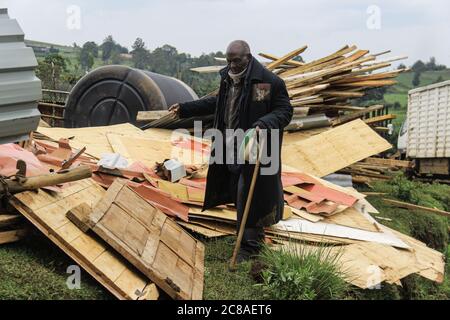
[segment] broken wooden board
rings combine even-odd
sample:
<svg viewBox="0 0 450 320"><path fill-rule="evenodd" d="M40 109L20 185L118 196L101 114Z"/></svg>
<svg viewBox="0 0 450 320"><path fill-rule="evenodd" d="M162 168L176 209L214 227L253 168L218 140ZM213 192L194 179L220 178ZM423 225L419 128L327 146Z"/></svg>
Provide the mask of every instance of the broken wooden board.
<svg viewBox="0 0 450 320"><path fill-rule="evenodd" d="M89 215L88 222L90 228L99 236L153 281L163 290L174 299L201 299L203 294L204 250L204 245L190 235L158 209L150 204L130 188L125 181L116 180L97 204Z"/></svg>
<svg viewBox="0 0 450 320"><path fill-rule="evenodd" d="M360 240L370 242L374 242L394 246L400 248L409 249L408 245L392 234L387 232L374 232L333 224L321 222L315 222L315 223L300 218L290 219L285 221L281 221L270 228L275 230L311 234L320 235L324 235L355 240Z"/></svg>
<svg viewBox="0 0 450 320"><path fill-rule="evenodd" d="M20 240L27 236L30 230L26 227L22 227L22 228L14 230L10 230L0 231L0 245L15 242Z"/></svg>
<svg viewBox="0 0 450 320"><path fill-rule="evenodd" d="M270 239L283 242L284 241L291 241L310 242L320 244L325 244L340 245L351 244L361 242L358 240L354 240L323 235L317 235L311 234L290 232L282 231L271 229L266 229L265 232Z"/></svg>
<svg viewBox="0 0 450 320"><path fill-rule="evenodd" d="M385 231L391 232L411 247L415 257L415 261L420 265L419 269L421 269L417 273L423 277L441 284L444 280L445 264L445 257L442 253L438 251L428 247L422 242L412 237L406 235L383 225L380 226Z"/></svg>
<svg viewBox="0 0 450 320"><path fill-rule="evenodd" d="M413 204L396 200L391 199L383 198L383 201L389 204L402 208L410 210L415 210L424 211L436 214L442 216L446 217L450 217L450 212L434 208L427 207Z"/></svg>
<svg viewBox="0 0 450 320"><path fill-rule="evenodd" d="M108 133L113 133L117 135L140 135L145 136L143 131L131 124L127 123L128 124L122 124L109 126L99 127L75 128L49 128L39 127L37 131L57 141L62 138L70 138L70 146L77 149L81 149L86 146L86 152L98 158L101 158L103 154L110 153L115 153L109 142L106 135Z"/></svg>
<svg viewBox="0 0 450 320"><path fill-rule="evenodd" d="M204 227L219 232L230 235L232 235L236 234L236 225L234 224L226 223L218 221L201 219L194 219L196 218L189 220L189 224L190 223Z"/></svg>
<svg viewBox="0 0 450 320"><path fill-rule="evenodd" d="M0 214L0 228L3 228L12 226L23 221L23 217L19 214Z"/></svg>
<svg viewBox="0 0 450 320"><path fill-rule="evenodd" d="M189 216L211 218L220 220L224 220L234 222L237 220L237 212L234 210L226 209L214 208L203 211L202 210L202 209L198 207L190 206L189 209Z"/></svg>
<svg viewBox="0 0 450 320"><path fill-rule="evenodd" d="M173 183L169 181L163 180L157 180L158 186L159 189L165 192L171 196L173 198L179 199L180 200L186 202L190 200L189 197L188 190L186 186L178 183Z"/></svg>
<svg viewBox="0 0 450 320"><path fill-rule="evenodd" d="M188 223L180 221L176 222L185 228L193 232L201 235L208 238L214 238L226 236L230 235L227 233L225 233L205 227L196 223Z"/></svg>
<svg viewBox="0 0 450 320"><path fill-rule="evenodd" d="M173 137L173 140L167 141L160 140L139 136L124 136L112 133L108 133L107 136L109 143L115 152L120 154L131 162L138 161L138 160L150 167L154 166L156 162L160 163L167 159L176 159L186 165L201 165L207 163L209 159L209 152L203 152L200 141L196 144L192 143L192 150L189 141L196 141L195 139L181 134ZM185 147L181 147L174 142L178 139L183 139L187 141ZM198 149L194 147L198 145Z"/></svg>
<svg viewBox="0 0 450 320"><path fill-rule="evenodd" d="M283 163L306 173L321 177L335 172L363 159L390 149L391 145L368 126L363 121L358 119L296 143L283 146L282 151L282 159Z"/></svg>
<svg viewBox="0 0 450 320"><path fill-rule="evenodd" d="M411 250L398 249L388 245L366 242L359 242L351 244L327 248L330 255L336 255L338 263L343 271L346 275L346 281L360 288L366 289L376 286L382 282L386 282L392 284L398 284L400 280L409 275L415 273L438 283L441 283L444 279L445 262L444 257L441 253L428 247L419 241L393 230L389 230L408 244L411 248ZM297 250L324 250L320 247L306 244L301 242L289 241L278 239L277 241L283 244L283 249L288 251ZM276 250L282 248L275 246Z"/></svg>
<svg viewBox="0 0 450 320"><path fill-rule="evenodd" d="M283 148L288 145L293 144L299 143L301 141L306 140L314 136L332 129L329 127L324 127L322 128L317 128L299 131L291 132L285 132L283 136Z"/></svg>
<svg viewBox="0 0 450 320"><path fill-rule="evenodd" d="M379 232L379 229L375 226L373 222L367 219L365 215L364 215L359 211L353 207L349 207L343 211L334 215L328 216L322 221L326 223L331 223L335 224L368 231L375 232Z"/></svg>
<svg viewBox="0 0 450 320"><path fill-rule="evenodd" d="M325 217L319 216L321 215L311 214L306 211L306 210L294 208L295 207L290 207L291 210L293 214L306 220L313 222L318 222L325 219Z"/></svg>
<svg viewBox="0 0 450 320"><path fill-rule="evenodd" d="M151 121L159 119L167 115L170 112L167 110L155 110L153 111L139 111L137 115L136 121L140 122L145 121Z"/></svg>
<svg viewBox="0 0 450 320"><path fill-rule="evenodd" d="M89 178L72 183L57 194L51 194L41 190L37 192L26 192L17 194L10 200L11 204L45 235L117 298L134 300L149 299L157 299L159 295L155 285L100 239L88 233L84 233L66 217L66 212L82 203L86 203L91 206L97 203L105 193L104 189Z"/></svg>

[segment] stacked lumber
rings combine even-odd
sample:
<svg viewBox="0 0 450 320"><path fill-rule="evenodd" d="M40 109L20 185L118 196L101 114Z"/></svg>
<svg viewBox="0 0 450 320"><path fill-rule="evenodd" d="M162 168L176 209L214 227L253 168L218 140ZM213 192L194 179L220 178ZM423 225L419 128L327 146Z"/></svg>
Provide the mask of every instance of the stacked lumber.
<svg viewBox="0 0 450 320"><path fill-rule="evenodd" d="M380 56L391 51L375 54L370 54L369 50L358 49L355 45L351 46L346 45L337 51L324 57L303 64L294 59L306 51L307 45L295 50L279 58L268 54L259 54L265 58L271 60L266 67L277 74L285 81L291 101L292 106L297 109L304 109L309 110L309 114L328 111L344 111L355 112L355 107L351 105L350 99L363 97L367 90L396 84L395 77L407 69L402 69L386 72L387 71L375 72L391 66L391 62L407 58L405 57L393 57L382 60L376 60Z"/></svg>
<svg viewBox="0 0 450 320"><path fill-rule="evenodd" d="M27 236L29 232L29 228L22 216L19 214L12 214L8 212L0 212L0 245L15 242L20 240Z"/></svg>
<svg viewBox="0 0 450 320"><path fill-rule="evenodd" d="M347 167L340 170L340 173L350 174L352 176L353 182L358 183L369 183L373 181L378 181L389 180L393 177L396 172L403 171L410 169L413 167L412 161L381 158L377 157L370 157L355 163Z"/></svg>
<svg viewBox="0 0 450 320"><path fill-rule="evenodd" d="M371 89L394 85L398 82L394 80L399 74L409 70L405 68L391 71L384 71L395 61L406 59L407 57L401 56L378 59L381 56L391 52L389 51L373 54L367 50L359 49L354 45L345 45L340 49L328 55L309 62L301 62L297 59L307 50L307 46L303 46L288 53L281 57L266 53L259 53L260 56L270 61L265 64L267 69L272 71L281 77L285 82L294 112L292 122L285 130L294 131L325 127L331 125L336 126L355 119L365 117L367 123L377 131L384 132L390 130L385 126L381 125L395 118L394 114L375 114L371 112L384 108L384 106L359 107L352 104L352 99L363 98ZM142 112L138 119L145 121L154 121L144 128L156 127L173 129L179 127L187 128L193 124L194 120L203 120L205 124L210 125L211 118L195 119L175 119L167 115L157 120L153 119L155 112ZM190 69L192 71L202 73L217 72L225 66L210 66ZM320 119L316 117L308 118L309 116L321 114L325 119ZM219 90L215 90L207 96L216 95Z"/></svg>

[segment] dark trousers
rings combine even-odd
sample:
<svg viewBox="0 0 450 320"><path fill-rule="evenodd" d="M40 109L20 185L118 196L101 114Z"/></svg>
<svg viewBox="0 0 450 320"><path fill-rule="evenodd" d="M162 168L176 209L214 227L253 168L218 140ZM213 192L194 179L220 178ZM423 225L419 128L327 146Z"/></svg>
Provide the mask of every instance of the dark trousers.
<svg viewBox="0 0 450 320"><path fill-rule="evenodd" d="M244 175L234 166L229 166L229 170L231 174L230 185L230 194L232 195L237 211L237 235L239 232L240 226L245 208L250 181L244 181ZM245 227L240 252L241 254L250 255L258 254L264 241L264 227Z"/></svg>

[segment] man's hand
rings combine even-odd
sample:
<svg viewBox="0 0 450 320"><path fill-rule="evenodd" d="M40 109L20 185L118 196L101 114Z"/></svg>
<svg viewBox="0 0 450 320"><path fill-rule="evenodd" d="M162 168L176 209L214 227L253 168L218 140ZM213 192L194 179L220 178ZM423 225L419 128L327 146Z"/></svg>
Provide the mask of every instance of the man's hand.
<svg viewBox="0 0 450 320"><path fill-rule="evenodd" d="M178 117L180 116L180 106L178 103L173 105L167 110L171 113Z"/></svg>

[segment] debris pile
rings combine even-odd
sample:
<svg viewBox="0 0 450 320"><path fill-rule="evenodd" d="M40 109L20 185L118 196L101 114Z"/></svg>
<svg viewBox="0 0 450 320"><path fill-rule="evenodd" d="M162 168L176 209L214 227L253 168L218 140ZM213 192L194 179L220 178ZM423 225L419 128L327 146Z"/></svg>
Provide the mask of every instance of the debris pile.
<svg viewBox="0 0 450 320"><path fill-rule="evenodd" d="M361 50L354 46L346 46L327 56L307 63L291 60L304 52L307 46L295 50L280 58L265 54L260 55L273 61L265 66L276 73L285 81L293 107L299 107L309 109L313 114L319 110L323 111L330 110L349 110L354 111L359 109L348 105L348 99L363 97L368 89L392 85L397 83L393 79L400 73L407 69L401 69L389 72L371 73L377 70L389 67L393 61L404 59L407 57L395 57L377 61L378 57L390 51L374 54L370 54L369 50Z"/></svg>
<svg viewBox="0 0 450 320"><path fill-rule="evenodd" d="M237 215L233 203L202 211L211 144L209 139L160 128L140 129L128 123L102 127L69 129L40 126L27 143L0 145L0 191L4 205L0 217L0 244L20 240L31 229L38 229L117 298L135 300L158 299L162 291L173 299L201 299L203 294L204 260L204 239L235 235ZM306 46L279 58L267 54L261 55L273 61L266 66L281 76L287 85L296 116L284 138L282 153L282 179L285 203L283 219L278 224L266 229L266 242L276 248L319 250L324 244L340 255L340 260L349 275L348 281L357 287L368 288L383 282L399 284L401 279L411 274L417 274L437 282L443 282L445 265L443 255L412 238L386 227L371 217L379 212L365 199L366 195L352 188L353 182L364 183L391 178L389 172L412 167L410 162L377 157L392 146L375 131L389 116L383 115L361 120L370 112L381 110L380 106L362 108L349 105L349 99L363 96L367 89L393 84L393 78L403 70L373 74L369 73L385 67L394 59L375 61L382 54L370 55L368 51L347 46L329 56L307 63L292 59L305 51ZM148 127L180 126L180 119L174 119L169 113L140 114L141 120L152 121ZM401 207L405 203L392 203Z"/></svg>
<svg viewBox="0 0 450 320"><path fill-rule="evenodd" d="M384 125L396 117L388 112L383 106L362 107L352 104L352 100L366 96L370 90L396 84L395 77L409 69L405 68L392 71L379 71L391 66L391 62L406 59L406 56L399 56L380 59L383 55L390 53L389 51L371 54L369 50L359 49L354 45L345 45L340 49L328 55L312 61L306 62L299 58L307 50L308 46L303 46L281 57L277 57L271 54L263 53L258 54L269 61L265 67L277 74L285 81L294 111L293 120L286 130L290 131L303 130L313 128L339 125L361 117L371 116L365 122L378 131L386 132L390 130ZM168 116L150 126L155 127L171 128L175 123ZM203 73L217 72L225 66L210 66L190 69L193 71ZM143 114L139 120L146 120ZM214 91L211 95L218 92Z"/></svg>
<svg viewBox="0 0 450 320"><path fill-rule="evenodd" d="M69 129L39 127L26 150L14 144L27 166L26 175L39 177L50 170L56 175L88 166L92 172L91 178L43 189L15 194L9 202L18 211L1 216L2 225L23 222L23 216L120 299L157 299L160 289L175 299L197 299L202 298L204 245L190 234L211 238L234 235L236 231L236 210L232 203L202 212L206 183L206 173L210 142L205 139L161 129L141 130L129 124L106 127ZM379 212L365 200L365 196L352 188L337 185L330 174L359 164L403 166L404 162L382 160L372 157L391 146L361 120L354 121L319 133L296 132L287 134L283 152L284 164L282 178L286 204L283 219L280 223L266 230L266 240L276 248L283 246L291 250L307 244L312 251L325 244L341 252L341 261L350 274L351 284L363 288L373 286L366 268L376 268L380 273L379 282L396 283L406 275L416 273L438 282L443 280L444 263L442 254L413 239L392 230L375 221L370 215ZM189 170L171 182L170 175L158 175L158 170L168 159L174 159L175 170L179 170L181 164ZM117 154L121 156L120 166L103 166L98 163L108 155ZM15 241L26 234L20 224L16 224L12 234L8 234L10 241ZM1 172L4 176L14 174L14 153L10 152L10 166L4 166ZM343 135L352 139L340 139ZM1 148L12 148L10 144Z"/></svg>

